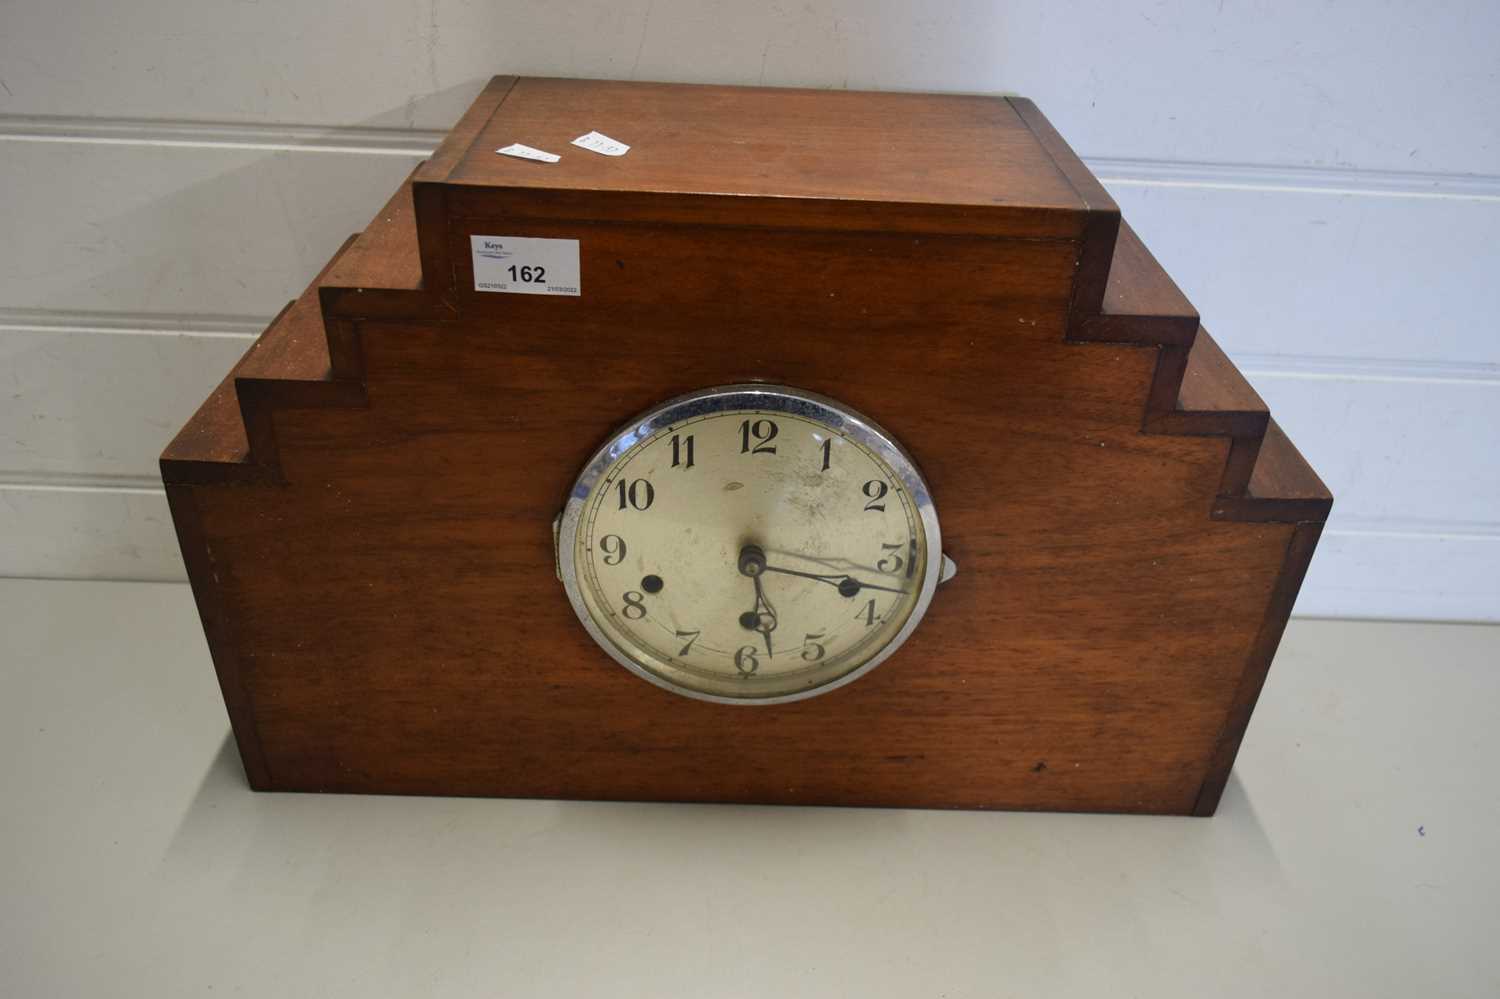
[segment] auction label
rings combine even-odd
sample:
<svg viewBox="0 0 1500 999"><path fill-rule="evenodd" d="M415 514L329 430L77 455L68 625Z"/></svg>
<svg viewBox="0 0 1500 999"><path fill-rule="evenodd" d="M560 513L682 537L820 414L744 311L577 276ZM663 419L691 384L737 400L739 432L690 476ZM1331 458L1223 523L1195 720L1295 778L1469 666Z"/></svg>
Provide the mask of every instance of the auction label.
<svg viewBox="0 0 1500 999"><path fill-rule="evenodd" d="M625 155L629 150L630 146L596 131L590 132L573 140L571 144L606 156L617 157Z"/></svg>
<svg viewBox="0 0 1500 999"><path fill-rule="evenodd" d="M579 240L526 237L470 235L475 290L485 292L580 296Z"/></svg>

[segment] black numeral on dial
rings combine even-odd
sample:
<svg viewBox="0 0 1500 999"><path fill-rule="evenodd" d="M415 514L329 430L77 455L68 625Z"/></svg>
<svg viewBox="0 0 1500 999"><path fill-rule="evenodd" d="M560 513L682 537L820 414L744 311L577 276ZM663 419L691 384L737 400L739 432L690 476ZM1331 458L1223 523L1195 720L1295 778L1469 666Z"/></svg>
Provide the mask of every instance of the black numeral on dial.
<svg viewBox="0 0 1500 999"><path fill-rule="evenodd" d="M887 554L878 561L876 565L877 571L891 575L897 575L906 563L903 555L899 554L906 546L899 543L893 544L882 543L881 547Z"/></svg>
<svg viewBox="0 0 1500 999"><path fill-rule="evenodd" d="M671 437L672 459L672 467L692 468L694 464L694 436L690 434L685 437L675 434Z"/></svg>
<svg viewBox="0 0 1500 999"><path fill-rule="evenodd" d="M757 454L776 454L776 447L769 443L778 436L779 428L774 421L767 419L760 419L752 421L747 419L741 423L742 453Z"/></svg>
<svg viewBox="0 0 1500 999"><path fill-rule="evenodd" d="M679 651L678 656L685 656L689 654L693 645L701 634L701 630L689 631L677 630L674 635L679 638L686 638L686 642Z"/></svg>
<svg viewBox="0 0 1500 999"><path fill-rule="evenodd" d="M604 553L602 561L605 565L612 566L619 565L624 561L627 551L627 545L619 535L604 535L600 540L600 549Z"/></svg>
<svg viewBox="0 0 1500 999"><path fill-rule="evenodd" d="M883 501L889 490L888 484L881 480L873 479L865 482L862 488L862 492L869 499L863 509L867 511L873 511L884 512L886 508Z"/></svg>
<svg viewBox="0 0 1500 999"><path fill-rule="evenodd" d="M759 664L756 647L747 645L738 649L734 658L736 668L742 677L748 677L754 674L758 670Z"/></svg>
<svg viewBox="0 0 1500 999"><path fill-rule="evenodd" d="M646 479L637 479L628 483L622 479L617 484L619 499L618 509L623 511L629 508L641 511L648 510L654 501L655 491L653 485Z"/></svg>

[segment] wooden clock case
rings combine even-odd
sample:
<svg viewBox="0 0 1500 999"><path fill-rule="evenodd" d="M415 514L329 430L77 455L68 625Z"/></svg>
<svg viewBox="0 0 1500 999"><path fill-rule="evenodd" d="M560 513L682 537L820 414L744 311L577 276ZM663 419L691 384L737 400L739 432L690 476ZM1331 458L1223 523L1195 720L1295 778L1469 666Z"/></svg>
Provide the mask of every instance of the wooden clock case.
<svg viewBox="0 0 1500 999"><path fill-rule="evenodd" d="M162 474L215 667L251 787L278 790L1211 814L1216 807L1332 499L1097 182L1030 102L1012 98L802 91L501 77L492 81L435 153L277 318L163 453ZM774 380L831 396L879 420L918 460L934 492L946 550L959 567L908 644L867 677L822 697L773 707L724 706L675 696L628 674L587 638L555 577L551 524L589 453L629 417L678 393L741 380ZM474 291L470 234L579 239L581 296L514 295ZM593 128L633 145L626 157L604 157L567 144ZM493 150L516 141L564 154L556 165L499 157Z"/></svg>

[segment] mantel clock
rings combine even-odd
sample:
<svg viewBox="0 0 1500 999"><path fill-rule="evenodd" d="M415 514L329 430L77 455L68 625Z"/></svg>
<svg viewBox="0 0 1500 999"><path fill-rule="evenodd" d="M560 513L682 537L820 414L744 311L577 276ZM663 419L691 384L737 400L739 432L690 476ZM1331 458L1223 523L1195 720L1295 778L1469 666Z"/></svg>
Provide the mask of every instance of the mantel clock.
<svg viewBox="0 0 1500 999"><path fill-rule="evenodd" d="M1332 499L1092 175L1029 101L1005 97L813 91L498 77L375 217L280 314L164 452L162 474L218 678L251 787L280 790L1212 814L1215 809Z"/></svg>

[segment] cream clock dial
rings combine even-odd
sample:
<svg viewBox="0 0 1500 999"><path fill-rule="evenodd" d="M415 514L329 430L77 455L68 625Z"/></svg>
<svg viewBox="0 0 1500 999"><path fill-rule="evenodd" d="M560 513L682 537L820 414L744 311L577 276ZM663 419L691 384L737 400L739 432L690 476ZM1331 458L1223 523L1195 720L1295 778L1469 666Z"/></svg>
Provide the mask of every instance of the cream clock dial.
<svg viewBox="0 0 1500 999"><path fill-rule="evenodd" d="M594 455L577 480L557 527L559 573L578 617L598 644L622 665L653 683L687 696L728 703L773 704L825 693L862 675L892 654L917 626L944 571L938 522L926 484L907 454L873 422L830 399L784 386L747 384L705 390L664 403L623 429Z"/></svg>

